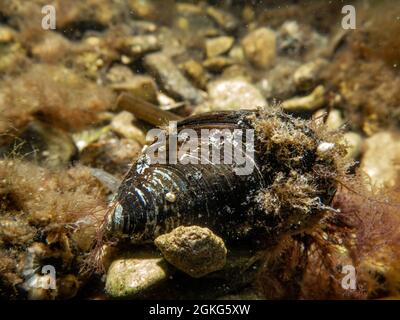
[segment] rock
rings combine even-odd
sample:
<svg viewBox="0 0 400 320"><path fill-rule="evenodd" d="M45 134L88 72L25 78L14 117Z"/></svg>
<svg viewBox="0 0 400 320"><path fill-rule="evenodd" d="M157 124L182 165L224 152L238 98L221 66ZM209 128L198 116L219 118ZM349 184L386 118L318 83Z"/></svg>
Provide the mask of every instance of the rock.
<svg viewBox="0 0 400 320"><path fill-rule="evenodd" d="M122 65L113 65L115 66L111 67L106 76L106 81L112 84L120 83L129 81L134 75L132 71L129 67Z"/></svg>
<svg viewBox="0 0 400 320"><path fill-rule="evenodd" d="M228 12L211 6L207 7L206 12L218 25L226 31L230 32L235 30L238 26L238 21L235 16L234 16Z"/></svg>
<svg viewBox="0 0 400 320"><path fill-rule="evenodd" d="M295 93L296 88L293 79L293 74L300 64L294 60L285 58L280 58L276 61L276 65L257 83L257 87L259 87L265 98L270 99L275 99L284 100L292 97Z"/></svg>
<svg viewBox="0 0 400 320"><path fill-rule="evenodd" d="M203 66L208 70L212 72L216 72L216 73L220 72L224 69L234 64L235 62L232 58L221 56L217 56L215 57L209 58L204 61L203 62Z"/></svg>
<svg viewBox="0 0 400 320"><path fill-rule="evenodd" d="M298 112L310 112L315 110L323 106L326 102L325 95L325 88L321 85L313 90L309 95L302 97L295 97L291 99L284 101L281 106L285 111Z"/></svg>
<svg viewBox="0 0 400 320"><path fill-rule="evenodd" d="M195 88L192 85L182 74L176 66L171 60L168 56L162 53L152 53L154 54L147 55L144 60L146 66L152 74L156 76L164 90L170 95L174 98L179 99L187 100L193 103L199 103L203 100L201 95L199 91Z"/></svg>
<svg viewBox="0 0 400 320"><path fill-rule="evenodd" d="M20 155L27 159L36 161L49 167L56 168L61 166L65 166L76 156L78 151L73 140L68 133L58 128L49 125L43 122L35 120L30 123L22 130L18 136L8 147L6 151L6 154L12 153L16 155Z"/></svg>
<svg viewBox="0 0 400 320"><path fill-rule="evenodd" d="M116 132L122 136L126 138L135 140L144 146L146 144L145 135L143 131L132 124L132 122L135 118L131 113L126 111L123 111L116 115L113 119L111 123L111 128Z"/></svg>
<svg viewBox="0 0 400 320"><path fill-rule="evenodd" d="M276 57L276 37L275 32L268 28L260 28L251 32L242 40L242 44L244 52L248 61L256 67L261 68L265 68L269 67L274 64Z"/></svg>
<svg viewBox="0 0 400 320"><path fill-rule="evenodd" d="M214 57L222 54L228 51L232 46L234 42L234 37L222 36L218 37L207 39L205 44L207 56L210 58L210 57Z"/></svg>
<svg viewBox="0 0 400 320"><path fill-rule="evenodd" d="M72 137L76 146L80 152L87 147L87 146L101 138L104 135L111 129L111 125L108 125L103 127L90 129L79 132L72 134Z"/></svg>
<svg viewBox="0 0 400 320"><path fill-rule="evenodd" d="M306 55L310 59L315 58L324 50L326 50L327 42L327 38L317 33L311 26L304 24L300 24L296 21L285 21L277 32L277 50L280 54L297 58Z"/></svg>
<svg viewBox="0 0 400 320"><path fill-rule="evenodd" d="M363 139L360 134L353 132L348 132L343 135L343 140L346 145L347 154L345 155L346 159L350 159L354 160L358 158L360 155L362 150L363 140Z"/></svg>
<svg viewBox="0 0 400 320"><path fill-rule="evenodd" d="M1 44L12 42L15 38L15 34L16 32L12 29L8 27L1 25L0 26L0 43L3 43Z"/></svg>
<svg viewBox="0 0 400 320"><path fill-rule="evenodd" d="M19 42L11 42L10 43L2 44L0 46L0 73L6 72L10 70L14 70L15 67L18 66L20 67L22 62L26 59L25 55L26 53L24 49Z"/></svg>
<svg viewBox="0 0 400 320"><path fill-rule="evenodd" d="M108 190L113 193L117 192L122 181L109 173L101 169L95 168L88 168L90 171L91 175L97 179L102 185L102 186Z"/></svg>
<svg viewBox="0 0 400 320"><path fill-rule="evenodd" d="M233 59L237 62L240 63L244 62L245 58L244 52L242 47L239 45L235 45L229 52L229 57Z"/></svg>
<svg viewBox="0 0 400 320"><path fill-rule="evenodd" d="M54 63L65 57L67 55L71 53L73 46L71 42L66 38L60 34L53 32L49 32L44 35L43 39L39 42L34 44L31 50L33 56L39 59L44 62L49 63Z"/></svg>
<svg viewBox="0 0 400 320"><path fill-rule="evenodd" d="M228 79L241 78L249 83L252 83L252 76L248 68L247 69L244 65L234 64L234 65L226 67L223 71L221 75L220 79Z"/></svg>
<svg viewBox="0 0 400 320"><path fill-rule="evenodd" d="M105 76L105 81L108 85L108 83L112 85L114 84L126 82L130 80L131 78L135 76L131 69L128 66L120 64L115 64L110 68Z"/></svg>
<svg viewBox="0 0 400 320"><path fill-rule="evenodd" d="M157 36L152 34L142 35L124 37L118 40L117 41L116 47L120 49L120 51L126 55L134 60L141 57L147 53L159 50L161 46L160 42Z"/></svg>
<svg viewBox="0 0 400 320"><path fill-rule="evenodd" d="M157 292L157 299L182 299L183 296L186 299L216 299L229 294L234 294L241 293L243 289L252 286L255 282L263 261L262 258L263 256L248 247L241 247L228 250L225 267L218 271L213 272L200 278L193 278L182 272L176 272L170 282L166 283L165 290Z"/></svg>
<svg viewBox="0 0 400 320"><path fill-rule="evenodd" d="M306 36L302 29L297 21L288 21L283 23L278 32L278 43L279 41L278 49L282 54L295 55L299 55L304 49L304 41Z"/></svg>
<svg viewBox="0 0 400 320"><path fill-rule="evenodd" d="M168 110L172 109L177 106L181 105L185 105L184 104L183 102L177 103L175 100L161 92L159 92L157 96L158 103L160 107L161 110Z"/></svg>
<svg viewBox="0 0 400 320"><path fill-rule="evenodd" d="M319 79L319 74L322 69L326 66L328 62L323 59L317 59L302 65L297 69L293 75L293 80L295 85L298 90L307 91L314 87L318 83Z"/></svg>
<svg viewBox="0 0 400 320"><path fill-rule="evenodd" d="M175 19L174 24L185 36L185 40L186 44L194 44L205 37L211 37L221 35L221 31L216 27L214 22L211 17L206 14L204 7L195 4L187 3L178 3L177 5L178 17ZM193 35L197 35L194 38Z"/></svg>
<svg viewBox="0 0 400 320"><path fill-rule="evenodd" d="M192 59L187 61L180 66L181 68L190 80L198 87L205 90L209 76L204 69L202 65L198 62Z"/></svg>
<svg viewBox="0 0 400 320"><path fill-rule="evenodd" d="M133 75L125 81L112 84L111 87L118 92L127 92L131 93L137 97L152 103L157 103L157 89L156 85L154 81L151 77L144 75Z"/></svg>
<svg viewBox="0 0 400 320"><path fill-rule="evenodd" d="M169 24L174 16L175 8L175 0L129 0L128 4L131 10L130 13L136 17L145 20L149 20L163 23L164 24Z"/></svg>
<svg viewBox="0 0 400 320"><path fill-rule="evenodd" d="M399 136L393 133L387 132L380 132L366 139L365 144L365 152L361 160L360 169L366 173L370 178L371 187L383 188L384 187L391 187L395 186L399 175L399 166L396 162L400 157L400 143Z"/></svg>
<svg viewBox="0 0 400 320"><path fill-rule="evenodd" d="M95 168L99 168L120 178L126 174L132 163L139 155L142 149L142 145L135 140L123 138L118 138L115 133L109 132L108 134L101 136L99 140L90 144L81 151L80 158L80 162L84 165Z"/></svg>
<svg viewBox="0 0 400 320"><path fill-rule="evenodd" d="M80 69L84 70L84 75L89 78L93 79L97 79L99 71L103 68L105 64L105 60L102 58L101 53L93 51L88 51L80 53L75 59L74 58L76 64Z"/></svg>
<svg viewBox="0 0 400 320"><path fill-rule="evenodd" d="M209 229L196 226L184 227L182 226L175 229L171 232L160 236L156 238L154 243L160 250L167 261L180 270L195 278L198 278L223 268L226 262L227 250L222 239L212 233Z"/></svg>
<svg viewBox="0 0 400 320"><path fill-rule="evenodd" d="M243 7L241 15L245 23L249 24L255 21L256 11L255 13L255 8L250 2Z"/></svg>
<svg viewBox="0 0 400 320"><path fill-rule="evenodd" d="M325 124L328 130L336 130L340 128L344 125L344 120L342 115L340 111L336 109L334 109L330 111L326 119Z"/></svg>
<svg viewBox="0 0 400 320"><path fill-rule="evenodd" d="M158 30L158 26L156 23L148 21L140 20L132 20L128 22L133 34L141 34L152 33Z"/></svg>
<svg viewBox="0 0 400 320"><path fill-rule="evenodd" d="M203 105L196 109L196 113L211 111L231 110L250 109L255 109L258 107L263 107L267 106L266 101L258 89L241 77L236 78L217 80L208 84L208 91L210 99L210 106Z"/></svg>
<svg viewBox="0 0 400 320"><path fill-rule="evenodd" d="M105 289L108 295L114 298L137 298L142 297L167 280L170 274L167 264L163 258L154 253L143 253L145 252L128 257L114 260L108 270L107 275Z"/></svg>

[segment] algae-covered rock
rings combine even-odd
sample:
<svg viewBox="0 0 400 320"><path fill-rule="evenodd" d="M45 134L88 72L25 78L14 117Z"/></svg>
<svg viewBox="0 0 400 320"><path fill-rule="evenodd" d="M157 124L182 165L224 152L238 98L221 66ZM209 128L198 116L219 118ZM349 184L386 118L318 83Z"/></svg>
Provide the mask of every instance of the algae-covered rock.
<svg viewBox="0 0 400 320"><path fill-rule="evenodd" d="M270 66L275 62L276 56L276 37L275 32L268 28L260 28L255 30L250 33L243 39L242 44L245 54L250 63L257 67L262 68L266 68Z"/></svg>
<svg viewBox="0 0 400 320"><path fill-rule="evenodd" d="M129 92L137 97L153 103L157 103L157 87L154 81L151 77L147 76L137 75L132 76L125 81L112 84L113 89L118 92Z"/></svg>
<svg viewBox="0 0 400 320"><path fill-rule="evenodd" d="M347 150L346 158L349 159L356 159L360 156L362 149L363 143L363 139L361 135L355 132L348 132L343 135L343 140L346 145L346 152Z"/></svg>
<svg viewBox="0 0 400 320"><path fill-rule="evenodd" d="M198 278L215 271L222 269L226 262L226 258L227 250L222 239L217 236L208 229L196 226L186 227L181 226L175 229L170 233L162 235L155 239L155 243L162 253L167 261L177 268L195 278Z"/></svg>
<svg viewBox="0 0 400 320"><path fill-rule="evenodd" d="M165 91L174 98L187 100L191 102L196 103L200 102L202 98L199 91L195 88L192 85L182 74L177 67L171 60L168 56L162 53L155 53L146 56L144 61L146 66L152 74L154 74L157 78Z"/></svg>
<svg viewBox="0 0 400 320"><path fill-rule="evenodd" d="M70 135L66 132L58 128L52 126L40 121L33 121L24 128L5 150L5 154L11 154L23 156L27 159L33 160L53 168L67 165L77 154L77 149Z"/></svg>
<svg viewBox="0 0 400 320"><path fill-rule="evenodd" d="M400 146L399 137L387 131L385 132L377 133L365 141L365 152L362 159L360 167L369 177L371 185L378 188L395 186L399 173L398 165L396 165L396 161L400 156Z"/></svg>
<svg viewBox="0 0 400 320"><path fill-rule="evenodd" d="M111 265L108 270L105 289L108 294L109 295L114 298L137 298L143 296L169 278L169 273L167 265L164 259L156 254L148 253L139 253L130 257L117 259Z"/></svg>
<svg viewBox="0 0 400 320"><path fill-rule="evenodd" d="M304 64L299 67L295 72L293 76L294 83L299 90L308 90L315 86L320 79L319 75L321 71L328 63L326 60L320 58Z"/></svg>
<svg viewBox="0 0 400 320"><path fill-rule="evenodd" d="M140 129L133 125L132 121L135 119L133 115L126 111L122 111L114 117L111 123L112 129L120 135L128 139L132 139L143 145L145 144L145 136L144 132Z"/></svg>
<svg viewBox="0 0 400 320"><path fill-rule="evenodd" d="M298 112L307 112L316 110L322 107L326 102L325 94L326 92L324 86L320 85L314 89L308 96L294 97L287 100L282 103L282 107L285 111Z"/></svg>
<svg viewBox="0 0 400 320"><path fill-rule="evenodd" d="M226 52L229 50L234 42L234 38L233 37L221 36L222 37L218 37L207 39L205 44L206 48L206 52L208 57L212 57L217 56Z"/></svg>
<svg viewBox="0 0 400 320"><path fill-rule="evenodd" d="M210 100L210 104L205 104L200 106L196 109L196 113L200 113L210 111L232 110L249 109L255 109L258 107L264 107L268 104L258 89L242 77L236 77L231 79L223 79L210 82L208 86L208 91Z"/></svg>
<svg viewBox="0 0 400 320"><path fill-rule="evenodd" d="M238 26L238 19L232 14L227 11L220 9L215 7L209 6L206 10L207 15L211 18L222 28L226 31L231 32L229 31L234 31Z"/></svg>

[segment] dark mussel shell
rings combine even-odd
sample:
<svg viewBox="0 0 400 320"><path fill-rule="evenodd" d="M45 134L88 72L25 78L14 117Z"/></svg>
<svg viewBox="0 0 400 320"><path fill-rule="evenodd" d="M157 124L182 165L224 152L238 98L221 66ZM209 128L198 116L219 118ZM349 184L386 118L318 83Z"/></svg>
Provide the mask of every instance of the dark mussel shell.
<svg viewBox="0 0 400 320"><path fill-rule="evenodd" d="M226 240L243 239L256 229L261 214L254 204L256 192L265 184L264 179L257 167L257 153L254 154L255 167L251 174L239 175L233 170L238 166L233 158L232 164L224 164L221 158L219 164L212 161L206 164L183 164L179 162L175 164L153 164L143 165L146 161L146 154L142 155L133 166L126 176L119 189L114 202L114 208L109 218L107 228L111 236L126 236L137 242L146 242L181 225L196 225L208 228ZM217 129L242 130L245 138L244 130L253 128L248 116L254 111L230 111L194 116L183 120L177 123L177 133L185 129L194 129L200 138L201 129ZM208 146L210 141L201 141L201 147Z"/></svg>

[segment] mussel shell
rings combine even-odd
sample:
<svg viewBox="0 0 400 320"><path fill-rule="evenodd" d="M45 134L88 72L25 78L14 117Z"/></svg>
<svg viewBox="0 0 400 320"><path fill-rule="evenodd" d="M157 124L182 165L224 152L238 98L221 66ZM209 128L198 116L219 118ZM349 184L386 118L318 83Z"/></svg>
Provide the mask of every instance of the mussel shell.
<svg viewBox="0 0 400 320"><path fill-rule="evenodd" d="M210 228L214 232L226 239L239 239L244 237L256 227L259 213L254 205L255 194L264 184L264 179L256 168L249 175L239 175L234 172L235 163L229 164L217 164L213 163L205 164L151 164L143 170L139 170L144 158L144 154L130 170L120 187L116 199L115 209L111 217L109 228L111 234L119 234L129 236L132 240L141 241L150 241L159 235L170 231L177 226L186 225L196 225ZM184 129L192 129L199 133L201 129L242 129L253 129L248 117L253 111L242 111L238 112L224 112L200 115L180 121L177 127L178 132ZM174 201L168 198L168 194L174 196ZM256 154L253 160L257 163Z"/></svg>

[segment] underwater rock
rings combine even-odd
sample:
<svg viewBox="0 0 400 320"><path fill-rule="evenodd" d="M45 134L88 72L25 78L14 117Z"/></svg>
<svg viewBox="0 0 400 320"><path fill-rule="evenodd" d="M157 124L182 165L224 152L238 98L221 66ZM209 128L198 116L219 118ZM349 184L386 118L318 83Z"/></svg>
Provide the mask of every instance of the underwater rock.
<svg viewBox="0 0 400 320"><path fill-rule="evenodd" d="M242 46L247 59L252 64L256 67L261 68L265 68L269 67L274 64L276 57L276 37L275 32L268 28L259 28L246 35L242 42Z"/></svg>
<svg viewBox="0 0 400 320"><path fill-rule="evenodd" d="M131 77L127 78L124 82L120 82L112 84L111 86L115 91L120 92L127 92L132 94L139 98L157 104L157 87L154 81L150 76L142 75L132 75Z"/></svg>
<svg viewBox="0 0 400 320"><path fill-rule="evenodd" d="M207 73L201 63L198 62L192 59L187 61L180 65L181 68L185 74L197 87L201 89L205 89L210 76Z"/></svg>
<svg viewBox="0 0 400 320"><path fill-rule="evenodd" d="M167 264L164 259L155 253L147 252L141 252L129 257L119 258L112 263L108 270L107 275L105 289L108 294L109 295L114 298L135 298L142 297L167 280L170 274Z"/></svg>
<svg viewBox="0 0 400 320"><path fill-rule="evenodd" d="M107 126L85 130L72 134L72 137L76 146L80 152L84 149L89 145L98 140L103 136L107 134L111 129L111 125L107 125Z"/></svg>
<svg viewBox="0 0 400 320"><path fill-rule="evenodd" d="M214 234L209 229L196 226L185 227L181 226L166 234L160 236L155 239L154 243L160 250L167 261L180 270L195 278L198 278L215 271L222 269L226 262L226 258L227 250L222 239Z"/></svg>
<svg viewBox="0 0 400 320"><path fill-rule="evenodd" d="M203 66L208 70L217 73L228 67L233 65L235 62L232 58L223 56L215 56L217 57L212 57L207 59L203 61Z"/></svg>
<svg viewBox="0 0 400 320"><path fill-rule="evenodd" d="M175 0L129 0L128 3L131 10L130 13L134 16L141 19L159 22L164 24L168 24L171 20L173 16L175 9Z"/></svg>
<svg viewBox="0 0 400 320"><path fill-rule="evenodd" d="M135 75L131 69L127 66L119 64L114 64L108 71L105 77L106 81L110 83L111 84L123 83L128 81L133 77L135 77Z"/></svg>
<svg viewBox="0 0 400 320"><path fill-rule="evenodd" d="M89 77L88 78L96 80L98 76L99 71L103 68L106 63L104 59L102 57L101 53L92 51L81 52L78 56L77 55L74 62L77 66L79 69L83 70L85 76Z"/></svg>
<svg viewBox="0 0 400 320"><path fill-rule="evenodd" d="M51 32L45 34L39 42L34 44L31 50L33 56L39 59L44 62L49 63L53 63L57 62L61 59L65 58L66 55L70 54L74 47L72 43L66 38L60 34Z"/></svg>
<svg viewBox="0 0 400 320"><path fill-rule="evenodd" d="M383 132L377 133L365 140L365 149L360 166L360 169L366 173L369 177L371 186L378 188L391 187L395 186L399 175L399 168L396 162L400 157L400 143L399 138L396 134L385 131Z"/></svg>
<svg viewBox="0 0 400 320"><path fill-rule="evenodd" d="M326 47L327 43L327 39L323 36L319 34L307 24L300 24L296 21L293 20L284 22L277 32L277 49L280 54L297 58L306 55L310 58L318 57L320 49L321 53Z"/></svg>
<svg viewBox="0 0 400 320"><path fill-rule="evenodd" d="M313 111L323 106L326 102L325 95L325 88L321 85L313 90L309 95L302 97L295 97L287 100L282 103L282 108L286 111L298 112L305 111Z"/></svg>
<svg viewBox="0 0 400 320"><path fill-rule="evenodd" d="M251 73L248 68L247 68L243 65L238 64L234 64L225 68L222 73L220 79L228 79L241 78L247 82L252 84L252 77Z"/></svg>
<svg viewBox="0 0 400 320"><path fill-rule="evenodd" d="M208 37L213 37L217 36L222 35L222 31L217 27L211 17L206 14L204 6L201 6L189 3L178 3L177 6L178 15L174 22L175 29L178 29L181 34L182 32L184 43L188 46L199 45Z"/></svg>
<svg viewBox="0 0 400 320"><path fill-rule="evenodd" d="M207 55L209 58L217 56L222 54L228 51L232 46L234 42L234 37L222 36L218 37L207 39L205 43L206 51Z"/></svg>
<svg viewBox="0 0 400 320"><path fill-rule="evenodd" d="M14 154L22 156L26 159L34 160L53 168L67 165L77 154L77 149L70 135L61 129L57 128L36 120L30 123L27 127L23 129L15 140L7 147L6 154Z"/></svg>
<svg viewBox="0 0 400 320"><path fill-rule="evenodd" d="M147 53L159 50L162 47L157 36L152 34L148 34L150 35L145 35L129 36L121 38L118 43L117 46L123 53L134 60L138 59Z"/></svg>
<svg viewBox="0 0 400 320"><path fill-rule="evenodd" d="M15 34L16 32L12 29L6 26L0 25L0 43L2 44L12 42L15 38Z"/></svg>
<svg viewBox="0 0 400 320"><path fill-rule="evenodd" d="M237 247L239 248L229 249L226 260L225 266L220 270L205 276L208 279L218 279L226 281L228 286L226 292L233 292L240 288L253 282L259 270L260 265L262 262L260 252L255 251L251 248L242 247L244 248Z"/></svg>
<svg viewBox="0 0 400 320"><path fill-rule="evenodd" d="M141 151L142 145L135 140L124 138L120 139L112 132L100 137L97 141L90 144L84 148L80 155L80 162L85 165L90 167L99 168L109 173L119 176L119 177L124 175L130 167L131 163L137 158Z"/></svg>
<svg viewBox="0 0 400 320"><path fill-rule="evenodd" d="M258 107L264 107L267 105L266 101L258 89L244 79L237 77L239 78L217 80L209 83L208 87L208 91L210 99L210 103L199 106L194 112L198 113L210 111L231 110L250 109L255 109Z"/></svg>
<svg viewBox="0 0 400 320"><path fill-rule="evenodd" d="M325 122L325 126L330 130L336 130L340 128L344 125L344 120L342 115L340 111L336 109L334 109L329 112Z"/></svg>
<svg viewBox="0 0 400 320"><path fill-rule="evenodd" d="M262 79L258 81L257 86L259 88L266 99L277 99L282 100L287 99L291 97L295 94L296 88L293 79L293 75L296 70L300 65L298 62L291 59L283 58L279 58L276 62L275 66L270 70L268 72Z"/></svg>
<svg viewBox="0 0 400 320"><path fill-rule="evenodd" d="M233 59L237 62L239 63L243 63L245 61L245 57L243 49L241 45L234 45L230 51L229 50L228 56Z"/></svg>
<svg viewBox="0 0 400 320"><path fill-rule="evenodd" d="M213 19L218 25L226 31L229 32L234 31L238 26L238 21L236 17L230 13L221 9L215 7L209 6L206 10L207 15Z"/></svg>
<svg viewBox="0 0 400 320"><path fill-rule="evenodd" d="M151 73L155 75L165 91L174 98L179 99L187 100L193 103L198 103L202 101L202 97L199 91L191 85L191 83L186 79L175 65L168 56L162 53L154 53L146 56L144 60L146 66Z"/></svg>
<svg viewBox="0 0 400 320"><path fill-rule="evenodd" d="M114 117L111 123L111 128L117 133L126 138L135 140L143 145L146 144L145 135L143 131L135 126L134 126L132 122L135 118L132 114L126 111L122 111Z"/></svg>
<svg viewBox="0 0 400 320"><path fill-rule="evenodd" d="M323 59L318 59L313 61L312 61L302 65L297 69L293 75L293 80L295 85L298 90L306 91L312 89L317 84L319 80L318 76L322 68L326 66L329 63Z"/></svg>
<svg viewBox="0 0 400 320"><path fill-rule="evenodd" d="M357 159L360 155L362 150L363 143L363 139L361 135L355 132L346 132L343 136L343 142L345 143L346 147L347 153L345 157L348 159L352 159L353 160Z"/></svg>

